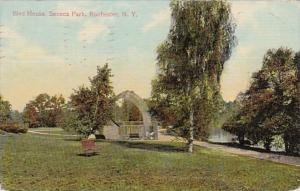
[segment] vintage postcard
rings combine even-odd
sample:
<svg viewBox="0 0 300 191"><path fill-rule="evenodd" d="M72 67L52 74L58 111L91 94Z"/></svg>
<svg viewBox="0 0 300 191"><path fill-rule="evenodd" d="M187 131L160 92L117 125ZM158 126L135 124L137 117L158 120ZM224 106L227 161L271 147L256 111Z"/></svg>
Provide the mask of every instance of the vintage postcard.
<svg viewBox="0 0 300 191"><path fill-rule="evenodd" d="M223 191L300 191L300 0L99 0L0 0L0 191L22 190L27 191L93 191L97 190L140 191L218 190Z"/></svg>

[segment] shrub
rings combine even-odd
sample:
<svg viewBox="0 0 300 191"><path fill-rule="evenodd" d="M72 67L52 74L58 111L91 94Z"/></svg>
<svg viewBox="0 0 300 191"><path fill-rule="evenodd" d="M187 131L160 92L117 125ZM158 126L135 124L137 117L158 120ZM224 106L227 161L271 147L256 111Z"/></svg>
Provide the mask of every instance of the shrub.
<svg viewBox="0 0 300 191"><path fill-rule="evenodd" d="M285 148L285 145L282 135L275 135L274 137L273 135L273 140L271 144L271 147L276 148L274 149L279 150Z"/></svg>
<svg viewBox="0 0 300 191"><path fill-rule="evenodd" d="M0 129L0 135L5 135L5 132L4 131Z"/></svg>
<svg viewBox="0 0 300 191"><path fill-rule="evenodd" d="M11 133L26 133L28 129L25 125L23 125L16 123L3 123L5 124L0 124L0 130Z"/></svg>

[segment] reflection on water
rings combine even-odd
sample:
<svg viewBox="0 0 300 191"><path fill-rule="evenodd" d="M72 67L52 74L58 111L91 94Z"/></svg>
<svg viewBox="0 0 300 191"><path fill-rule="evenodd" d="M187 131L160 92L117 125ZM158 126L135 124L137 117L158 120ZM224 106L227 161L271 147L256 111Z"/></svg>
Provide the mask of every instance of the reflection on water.
<svg viewBox="0 0 300 191"><path fill-rule="evenodd" d="M212 142L213 142L225 143L234 142L233 139L236 139L237 136L234 135L229 133L224 130L220 128L215 128L210 130L210 134L208 140ZM284 147L284 145L280 147L276 146L273 145L275 144L271 144L271 151L274 151L281 152L285 150ZM264 147L262 143L260 142L256 145L251 145L251 147L260 148L264 149Z"/></svg>
<svg viewBox="0 0 300 191"><path fill-rule="evenodd" d="M220 128L215 128L210 130L210 134L208 140L212 142L220 142L224 143L228 142L232 142L232 139L236 137L236 136L227 132Z"/></svg>

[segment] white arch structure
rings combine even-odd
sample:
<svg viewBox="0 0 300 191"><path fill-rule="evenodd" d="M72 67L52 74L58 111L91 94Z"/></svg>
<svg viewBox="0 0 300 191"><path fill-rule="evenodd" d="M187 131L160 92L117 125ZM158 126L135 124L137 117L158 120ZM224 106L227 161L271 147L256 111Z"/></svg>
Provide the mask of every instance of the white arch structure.
<svg viewBox="0 0 300 191"><path fill-rule="evenodd" d="M141 138L144 139L150 139L150 137L151 133L154 133L153 139L157 139L158 137L157 127L156 124L152 122L150 112L149 114L149 109L147 105L142 98L132 91L127 90L127 91L122 92L116 96L116 101L120 99L123 99L128 101L135 105L138 108L142 115L143 121L143 126Z"/></svg>

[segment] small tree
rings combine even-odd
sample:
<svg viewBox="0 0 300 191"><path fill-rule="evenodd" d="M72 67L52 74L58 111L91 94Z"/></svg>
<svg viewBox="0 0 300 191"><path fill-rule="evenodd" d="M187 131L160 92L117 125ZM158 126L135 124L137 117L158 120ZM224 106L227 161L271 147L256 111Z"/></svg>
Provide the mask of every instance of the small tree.
<svg viewBox="0 0 300 191"><path fill-rule="evenodd" d="M23 112L23 121L28 124L29 127L31 128L35 128L40 126L40 124L38 120L38 112L34 106L34 105L32 102L32 101L27 104L26 105Z"/></svg>
<svg viewBox="0 0 300 191"><path fill-rule="evenodd" d="M78 133L87 135L97 130L102 131L103 127L108 121L112 116L112 111L114 103L114 95L113 88L111 85L111 76L112 78L111 70L106 63L103 67L97 67L97 74L93 77L89 79L91 84L90 88L82 86L72 94L70 98L70 107L69 111L71 116L72 124L67 124L70 128L74 130Z"/></svg>
<svg viewBox="0 0 300 191"><path fill-rule="evenodd" d="M165 90L158 85L158 81L153 79L152 84L152 90L151 99L147 101L150 109L150 113L157 118L157 120L161 122L161 125L165 128L166 128L175 124L176 122L176 108L169 94L163 93Z"/></svg>
<svg viewBox="0 0 300 191"><path fill-rule="evenodd" d="M247 118L243 117L247 111L241 109L246 107L242 107L242 101L246 99L246 95L243 93L239 93L239 94L235 100L234 102L235 108L228 118L224 123L222 127L225 130L233 134L237 135L238 140L241 145L244 145L246 136L246 130L248 129Z"/></svg>

